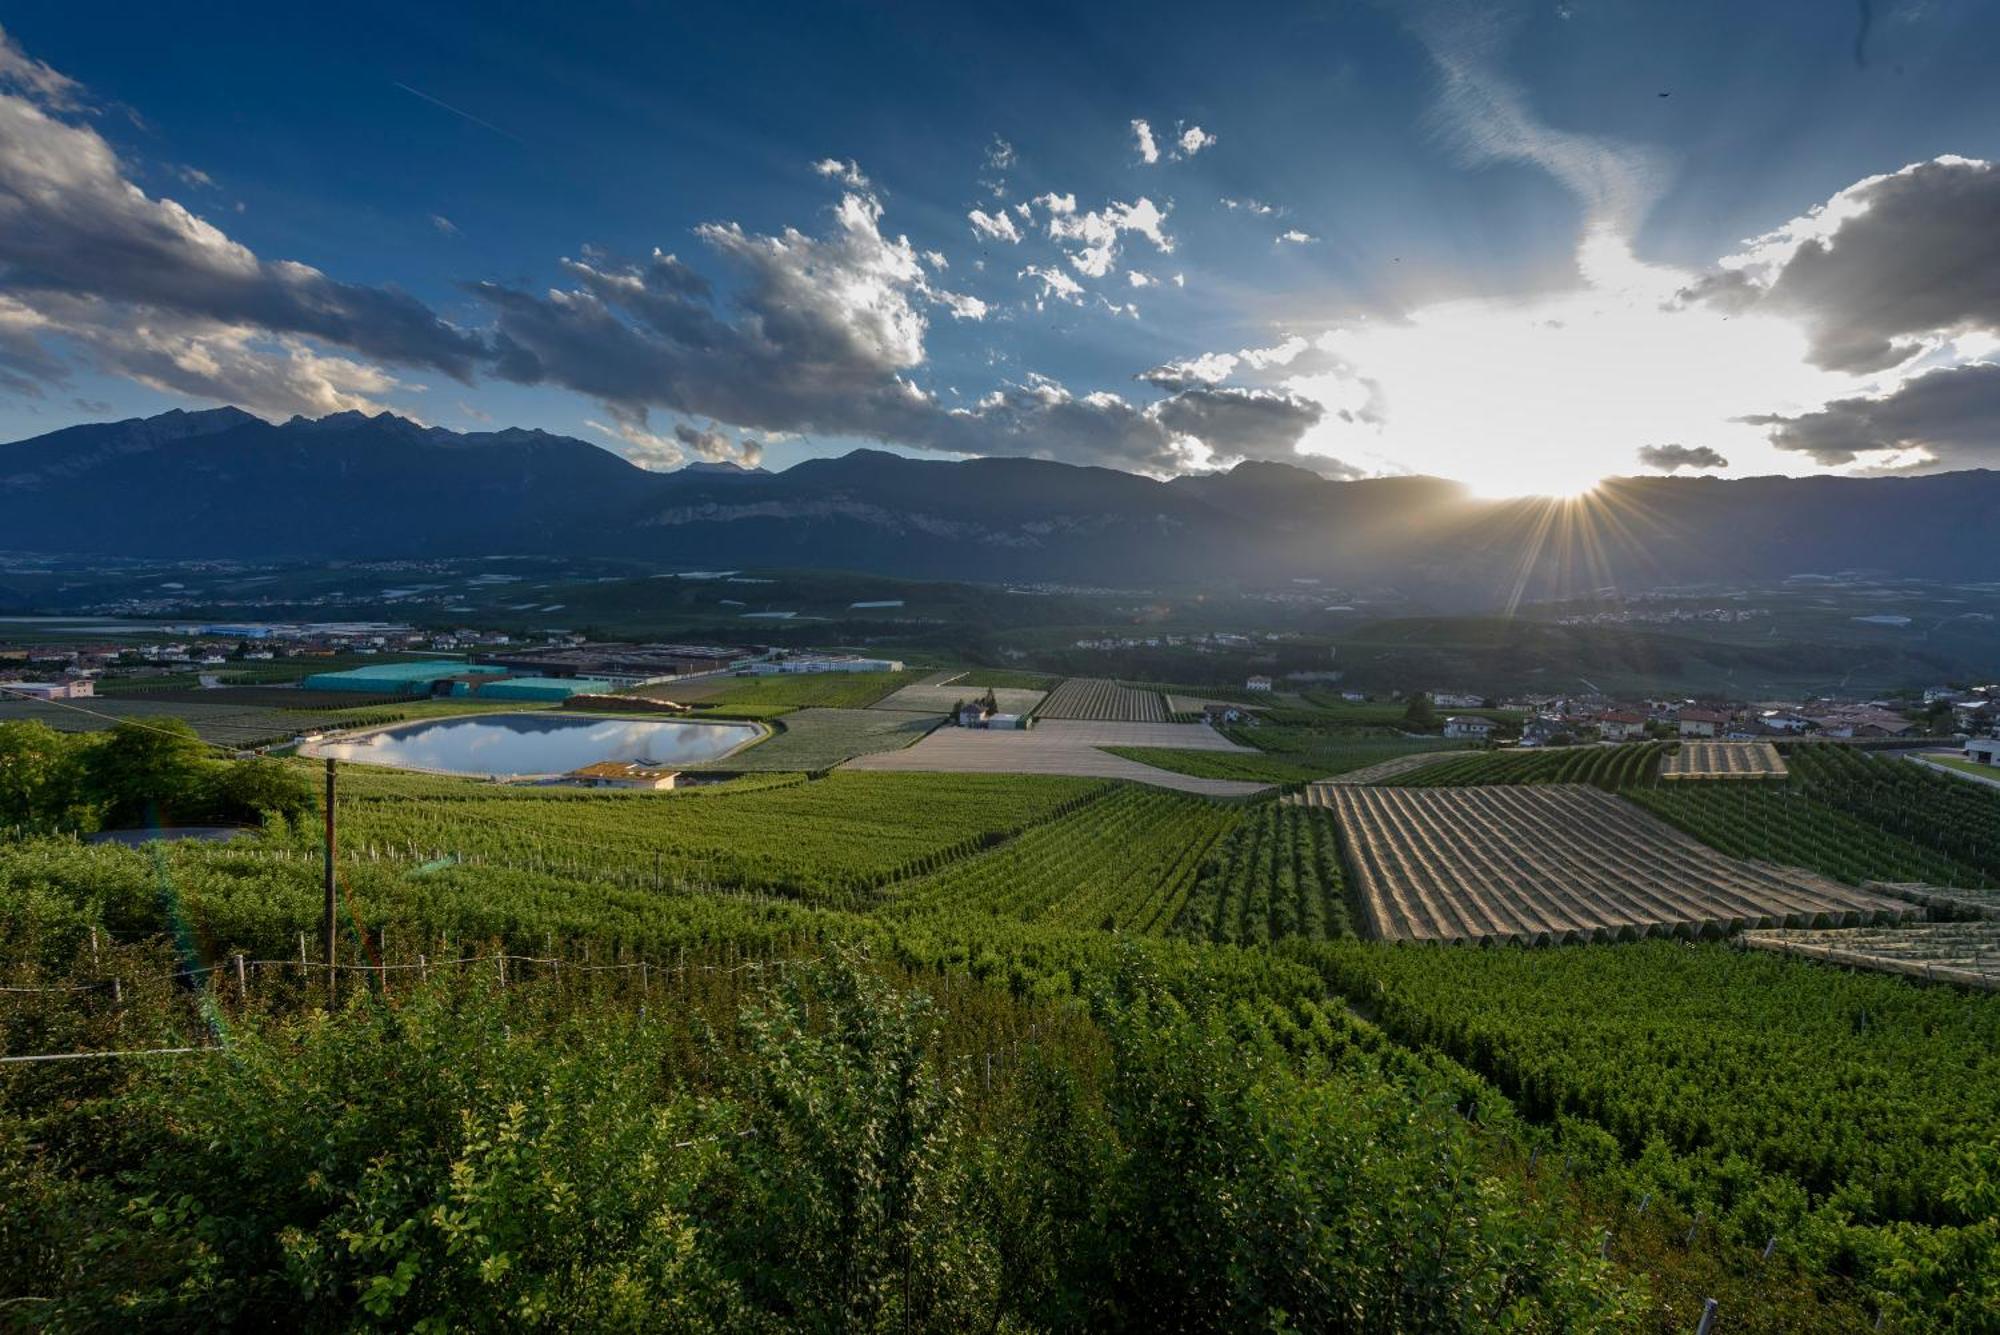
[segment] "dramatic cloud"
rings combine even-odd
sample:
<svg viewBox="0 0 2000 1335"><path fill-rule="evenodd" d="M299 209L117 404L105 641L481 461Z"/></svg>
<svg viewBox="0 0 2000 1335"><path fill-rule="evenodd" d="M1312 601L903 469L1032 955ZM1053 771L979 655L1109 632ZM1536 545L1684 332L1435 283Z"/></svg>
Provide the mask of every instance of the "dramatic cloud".
<svg viewBox="0 0 2000 1335"><path fill-rule="evenodd" d="M1811 333L1813 363L1831 369L1863 374L1899 366L1944 337L1971 331L2000 331L2000 169L1990 162L1942 157L1858 182L1722 261L1720 270L1685 289L1680 296L1734 312L1761 309L1801 319Z"/></svg>
<svg viewBox="0 0 2000 1335"><path fill-rule="evenodd" d="M375 407L367 396L397 383L381 371L312 349L302 339L331 343L376 361L429 369L468 381L484 352L480 339L443 321L420 301L392 290L339 282L302 263L264 260L173 200L152 198L130 180L111 146L89 125L65 118L82 100L78 85L19 52L0 33L0 88L0 146L0 290L15 308L9 365L21 372L20 338L69 340L107 370L184 393L236 402L276 414ZM43 362L43 379L61 379L61 367Z"/></svg>
<svg viewBox="0 0 2000 1335"><path fill-rule="evenodd" d="M1129 123L1135 137L1137 151L1142 162L1149 165L1158 163L1160 157L1160 153L1149 123L1144 119L1134 119Z"/></svg>
<svg viewBox="0 0 2000 1335"><path fill-rule="evenodd" d="M473 289L495 311L500 374L524 383L558 383L605 403L611 420L596 425L650 466L669 466L698 447L683 435L661 436L648 425L649 412L658 409L743 429L854 436L959 454L1026 454L1169 474L1219 458L1274 457L1316 420L1316 408L1271 392L1190 390L1146 406L1106 392L1079 394L1044 376L1004 387L965 408L947 408L913 378L926 359L927 309L938 305L965 319L984 314L983 302L931 288L919 256L907 239L882 233L882 205L868 194L850 193L836 206L828 234L759 236L728 223L702 227L697 234L732 270L733 310L724 310L711 284L677 256L659 253L643 264L617 268L600 259L565 261L573 286L542 295L486 283ZM1064 267L1028 266L1020 276L1040 283L1043 300L1082 301L1084 290Z"/></svg>
<svg viewBox="0 0 2000 1335"><path fill-rule="evenodd" d="M1805 453L1821 465L1836 466L1865 462L1877 470L2000 467L2000 365L1982 362L1924 373L1883 396L1838 399L1813 412L1792 416L1758 415L1743 420L1769 428L1769 440L1781 449Z"/></svg>
<svg viewBox="0 0 2000 1335"><path fill-rule="evenodd" d="M1218 142L1218 137L1211 133L1206 133L1198 126L1188 126L1178 137L1179 156L1192 157L1203 150L1213 146Z"/></svg>
<svg viewBox="0 0 2000 1335"><path fill-rule="evenodd" d="M1670 444L1642 446L1636 453L1638 460L1644 467L1670 473L1684 467L1699 471L1729 467L1729 460L1711 447Z"/></svg>
<svg viewBox="0 0 2000 1335"><path fill-rule="evenodd" d="M968 213L968 218L977 234L984 237L1016 244L1021 240L1021 234L1011 215L1002 210L990 215L981 209L973 209Z"/></svg>
<svg viewBox="0 0 2000 1335"><path fill-rule="evenodd" d="M1323 407L1307 399L1280 392L1230 387L1184 389L1154 406L1155 416L1169 432L1201 440L1218 460L1281 459L1317 466L1345 468L1328 459L1302 459L1294 453L1298 442L1324 415Z"/></svg>

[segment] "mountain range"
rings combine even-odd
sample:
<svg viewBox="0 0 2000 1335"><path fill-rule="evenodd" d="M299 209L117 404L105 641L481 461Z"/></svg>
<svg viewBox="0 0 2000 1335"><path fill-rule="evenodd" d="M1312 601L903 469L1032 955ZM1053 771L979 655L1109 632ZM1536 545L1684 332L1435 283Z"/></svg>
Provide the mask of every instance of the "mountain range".
<svg viewBox="0 0 2000 1335"><path fill-rule="evenodd" d="M919 461L871 449L804 462L778 473L716 465L653 473L589 442L528 429L459 433L393 416L350 413L273 424L231 407L68 428L0 447L0 551L125 558L354 559L513 554L621 556L672 564L845 568L923 577L1126 586L1314 578L1349 587L1390 585L1442 603L1477 608L1519 596L1863 570L1900 577L2000 580L2000 472L1978 471L1911 477L1610 479L1584 501L1479 500L1454 483L1419 476L1338 481L1280 463L1245 463L1231 471L1165 480L1023 457Z"/></svg>

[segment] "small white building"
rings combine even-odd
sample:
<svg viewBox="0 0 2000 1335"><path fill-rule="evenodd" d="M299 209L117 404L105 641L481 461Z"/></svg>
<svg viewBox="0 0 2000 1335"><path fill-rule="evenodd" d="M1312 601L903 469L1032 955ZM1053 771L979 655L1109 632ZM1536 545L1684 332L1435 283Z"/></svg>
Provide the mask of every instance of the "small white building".
<svg viewBox="0 0 2000 1335"><path fill-rule="evenodd" d="M984 727L988 730L1019 730L1023 725L1023 716L1017 714L1003 713L993 713L985 719Z"/></svg>
<svg viewBox="0 0 2000 1335"><path fill-rule="evenodd" d="M1964 754L1966 759L1975 763L1989 766L2000 767L2000 738L1976 738L1967 740L1964 746Z"/></svg>
<svg viewBox="0 0 2000 1335"><path fill-rule="evenodd" d="M1251 692L1270 693L1273 689L1273 680L1267 676L1258 675L1249 677L1245 684L1245 690Z"/></svg>
<svg viewBox="0 0 2000 1335"><path fill-rule="evenodd" d="M93 697L94 683L88 678L74 678L53 682L31 681L15 681L0 683L0 697L15 699L30 698L40 700L62 700Z"/></svg>
<svg viewBox="0 0 2000 1335"><path fill-rule="evenodd" d="M1444 736L1448 738L1482 740L1488 740L1495 728L1494 722L1483 717L1455 715L1447 718L1444 725Z"/></svg>
<svg viewBox="0 0 2000 1335"><path fill-rule="evenodd" d="M568 779L584 786L598 788L635 789L661 791L675 788L680 772L636 762L604 761L582 767L569 773Z"/></svg>

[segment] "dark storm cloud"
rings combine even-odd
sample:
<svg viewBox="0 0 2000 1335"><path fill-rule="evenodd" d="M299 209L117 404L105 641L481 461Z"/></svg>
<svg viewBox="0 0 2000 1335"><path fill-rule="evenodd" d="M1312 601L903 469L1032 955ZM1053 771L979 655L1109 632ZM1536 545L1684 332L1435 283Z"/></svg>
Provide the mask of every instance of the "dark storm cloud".
<svg viewBox="0 0 2000 1335"><path fill-rule="evenodd" d="M1920 450L1930 459L1915 466L1927 470L2000 466L2000 365L1982 363L1929 372L1878 398L1858 397L1834 401L1817 411L1792 417L1768 415L1744 419L1769 428L1769 439L1779 448L1798 451L1829 467L1850 464L1865 452L1885 450Z"/></svg>
<svg viewBox="0 0 2000 1335"><path fill-rule="evenodd" d="M1645 467L1671 473L1683 467L1697 470L1718 469L1728 466L1729 460L1711 447L1670 444L1641 447L1637 452L1638 461Z"/></svg>
<svg viewBox="0 0 2000 1335"><path fill-rule="evenodd" d="M1922 336L2000 329L2000 170L1989 162L1943 157L1856 183L1810 213L1751 243L1751 249L1681 293L1681 300L1709 302L1730 310L1767 309L1802 320L1811 334L1811 361L1826 369L1866 374L1899 365L1919 351Z"/></svg>

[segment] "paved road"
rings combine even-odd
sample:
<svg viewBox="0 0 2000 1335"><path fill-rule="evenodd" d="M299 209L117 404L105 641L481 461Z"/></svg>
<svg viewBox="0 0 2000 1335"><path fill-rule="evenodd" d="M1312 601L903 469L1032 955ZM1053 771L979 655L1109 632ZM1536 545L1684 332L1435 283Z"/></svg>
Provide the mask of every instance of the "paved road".
<svg viewBox="0 0 2000 1335"><path fill-rule="evenodd" d="M867 771L1041 774L1125 779L1212 797L1241 797L1264 791L1272 785L1242 781L1197 778L1151 767L1101 750L1106 746L1161 747L1229 752L1246 751L1203 724L1127 723L1063 720L1046 720L1026 731L996 731L944 727L903 750L858 757L842 768Z"/></svg>

